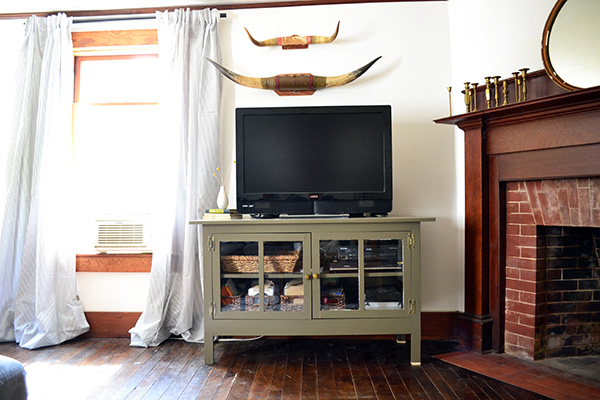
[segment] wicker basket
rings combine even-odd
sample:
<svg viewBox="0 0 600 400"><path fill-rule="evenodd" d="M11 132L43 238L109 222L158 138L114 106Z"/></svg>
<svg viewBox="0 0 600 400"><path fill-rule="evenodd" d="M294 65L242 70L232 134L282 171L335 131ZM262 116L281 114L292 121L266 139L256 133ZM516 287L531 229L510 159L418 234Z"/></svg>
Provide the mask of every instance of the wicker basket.
<svg viewBox="0 0 600 400"><path fill-rule="evenodd" d="M260 296L245 296L245 311L259 311L260 305L260 299L259 301ZM275 306L279 304L279 296L266 296L265 294L264 299L265 310L275 310Z"/></svg>
<svg viewBox="0 0 600 400"><path fill-rule="evenodd" d="M254 273L258 272L258 256L232 255L221 256L221 265L224 272L237 273ZM299 252L291 252L275 255L264 255L264 273L288 273L293 272L295 266L299 258Z"/></svg>
<svg viewBox="0 0 600 400"><path fill-rule="evenodd" d="M287 296L285 295L281 295L281 311L304 311L304 295L291 295Z"/></svg>

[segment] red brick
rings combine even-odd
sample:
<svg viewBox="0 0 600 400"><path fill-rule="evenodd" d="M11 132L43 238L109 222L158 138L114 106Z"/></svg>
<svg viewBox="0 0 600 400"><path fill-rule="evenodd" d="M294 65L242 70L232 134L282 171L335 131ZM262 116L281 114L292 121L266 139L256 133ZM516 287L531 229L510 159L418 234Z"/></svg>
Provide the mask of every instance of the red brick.
<svg viewBox="0 0 600 400"><path fill-rule="evenodd" d="M520 234L523 235L537 235L537 228L535 224L522 224L524 225L520 225Z"/></svg>
<svg viewBox="0 0 600 400"><path fill-rule="evenodd" d="M506 305L506 310L508 311L512 311L524 314L529 315L535 316L535 311L536 307L532 306L531 304L527 304L518 302L512 302L514 301L508 302L507 300Z"/></svg>
<svg viewBox="0 0 600 400"><path fill-rule="evenodd" d="M596 178L592 178L594 179L590 179L591 198L590 201L591 207L596 209L600 208L600 179Z"/></svg>
<svg viewBox="0 0 600 400"><path fill-rule="evenodd" d="M527 213L531 214L532 212L532 208L529 202L520 202L522 203L517 203L519 207L519 213Z"/></svg>
<svg viewBox="0 0 600 400"><path fill-rule="evenodd" d="M590 198L590 193L589 188L579 188L578 193L580 205L580 210L581 222L583 226L591 226Z"/></svg>
<svg viewBox="0 0 600 400"><path fill-rule="evenodd" d="M568 180L567 184L567 188L569 203L569 208L579 208L579 200L577 192L577 186L576 181L571 179L572 180Z"/></svg>
<svg viewBox="0 0 600 400"><path fill-rule="evenodd" d="M578 208L571 208L570 211L570 217L571 215L570 224L572 226L582 226L581 221L580 213L580 209Z"/></svg>
<svg viewBox="0 0 600 400"><path fill-rule="evenodd" d="M525 325L515 324L510 322L506 322L505 326L507 331L508 331L515 334L527 337L531 337L533 338L535 333L535 329L533 327L523 326Z"/></svg>
<svg viewBox="0 0 600 400"><path fill-rule="evenodd" d="M518 247L514 246L507 246L506 251L506 257L519 258L520 258L521 255L520 250Z"/></svg>
<svg viewBox="0 0 600 400"><path fill-rule="evenodd" d="M506 289L509 289L517 291L521 291L522 290L517 287L520 280L516 279L507 278L506 281Z"/></svg>
<svg viewBox="0 0 600 400"><path fill-rule="evenodd" d="M522 224L526 224L531 225L535 223L533 215L529 213L525 214L508 214L507 216L507 220L509 223Z"/></svg>
<svg viewBox="0 0 600 400"><path fill-rule="evenodd" d="M530 360L534 360L534 353L533 349L526 349L516 345L505 346L505 351L507 354L511 354L519 358Z"/></svg>
<svg viewBox="0 0 600 400"><path fill-rule="evenodd" d="M535 293L537 287L536 282L528 281L524 281L515 279L507 278L506 281L506 287L514 290L527 291L525 292Z"/></svg>
<svg viewBox="0 0 600 400"><path fill-rule="evenodd" d="M515 268L507 267L505 271L506 271L506 278L510 278L512 279L519 280L521 275L520 273L520 269Z"/></svg>
<svg viewBox="0 0 600 400"><path fill-rule="evenodd" d="M566 190L567 184L567 179L559 179L554 181L555 183L555 187L557 191L560 190Z"/></svg>
<svg viewBox="0 0 600 400"><path fill-rule="evenodd" d="M539 281L538 277L538 271L536 270L530 270L520 269L519 271L520 273L518 278L521 280L528 281L537 282Z"/></svg>
<svg viewBox="0 0 600 400"><path fill-rule="evenodd" d="M528 349L533 349L534 347L534 341L533 337L518 336L518 346Z"/></svg>
<svg viewBox="0 0 600 400"><path fill-rule="evenodd" d="M506 300L509 301L519 301L520 299L520 295L521 291L519 291L507 288L506 291Z"/></svg>
<svg viewBox="0 0 600 400"><path fill-rule="evenodd" d="M520 247L520 258L536 259L537 257L537 247Z"/></svg>
<svg viewBox="0 0 600 400"><path fill-rule="evenodd" d="M518 335L514 334L515 333L506 332L505 335L505 344L508 345L517 345L518 343Z"/></svg>
<svg viewBox="0 0 600 400"><path fill-rule="evenodd" d="M533 209L540 209L540 204L538 200L536 187L535 182L527 181L529 182L524 182L526 186L526 188L528 195L529 201Z"/></svg>
<svg viewBox="0 0 600 400"><path fill-rule="evenodd" d="M507 192L512 191L516 191L520 190L520 182L516 182L512 181L513 182L507 182L506 185L506 190Z"/></svg>
<svg viewBox="0 0 600 400"><path fill-rule="evenodd" d="M520 293L519 301L523 303L532 304L536 304L536 295L535 293L531 293L522 291L518 293Z"/></svg>
<svg viewBox="0 0 600 400"><path fill-rule="evenodd" d="M525 235L520 235L519 237L518 235L518 240L517 245L520 246L534 247L535 249L537 246L537 236Z"/></svg>
<svg viewBox="0 0 600 400"><path fill-rule="evenodd" d="M595 208L591 210L592 218L592 226L596 227L600 227L600 208ZM598 197L600 198L600 193Z"/></svg>
<svg viewBox="0 0 600 400"><path fill-rule="evenodd" d="M561 217L562 225L570 225L569 204L569 197L568 192L566 186L557 192L559 205L559 210Z"/></svg>
<svg viewBox="0 0 600 400"><path fill-rule="evenodd" d="M590 182L589 178L578 178L576 179L577 183L577 187L580 188L589 188L590 184Z"/></svg>
<svg viewBox="0 0 600 400"><path fill-rule="evenodd" d="M506 311L505 316L505 321L513 323L518 324L520 320L520 313L518 313L511 311Z"/></svg>
<svg viewBox="0 0 600 400"><path fill-rule="evenodd" d="M518 314L519 316L519 324L527 326L534 327L536 326L536 317L530 315L522 314Z"/></svg>
<svg viewBox="0 0 600 400"><path fill-rule="evenodd" d="M519 235L521 230L521 225L517 224L507 224L506 229L506 234L517 235Z"/></svg>
<svg viewBox="0 0 600 400"><path fill-rule="evenodd" d="M564 225L569 221L563 221L561 218L561 214L560 210L558 206L553 205L544 209L544 225L552 225L559 226Z"/></svg>
<svg viewBox="0 0 600 400"><path fill-rule="evenodd" d="M506 246L507 248L512 247L514 247L518 245L518 241L521 236L522 235L511 235L507 234L505 238L506 240Z"/></svg>
<svg viewBox="0 0 600 400"><path fill-rule="evenodd" d="M517 268L526 269L533 269L533 270L537 269L537 260L535 259L525 259L518 257L514 257L512 262L511 263L512 266ZM508 257L507 260L508 262Z"/></svg>
<svg viewBox="0 0 600 400"><path fill-rule="evenodd" d="M509 202L529 202L529 198L527 192L525 191L507 191L506 196L506 200Z"/></svg>

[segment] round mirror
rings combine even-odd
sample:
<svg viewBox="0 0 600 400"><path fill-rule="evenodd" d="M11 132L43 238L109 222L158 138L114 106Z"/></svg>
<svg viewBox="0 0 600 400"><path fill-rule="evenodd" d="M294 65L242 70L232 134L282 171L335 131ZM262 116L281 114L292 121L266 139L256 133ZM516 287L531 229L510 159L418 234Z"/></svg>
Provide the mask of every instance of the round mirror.
<svg viewBox="0 0 600 400"><path fill-rule="evenodd" d="M542 56L545 69L551 79L561 87L568 90L575 90L600 85L600 0L559 0L552 10L544 28L542 44Z"/></svg>

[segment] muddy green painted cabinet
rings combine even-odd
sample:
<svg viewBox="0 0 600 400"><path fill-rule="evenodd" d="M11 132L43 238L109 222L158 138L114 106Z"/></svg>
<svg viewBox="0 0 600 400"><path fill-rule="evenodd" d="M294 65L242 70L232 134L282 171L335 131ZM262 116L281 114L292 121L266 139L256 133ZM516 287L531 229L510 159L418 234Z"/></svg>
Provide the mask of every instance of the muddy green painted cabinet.
<svg viewBox="0 0 600 400"><path fill-rule="evenodd" d="M208 220L197 220L190 223L201 225L205 299L204 298L205 360L208 365L213 363L214 343L212 337L239 335L291 336L296 335L411 335L411 364L420 364L420 224L433 218L327 218Z"/></svg>

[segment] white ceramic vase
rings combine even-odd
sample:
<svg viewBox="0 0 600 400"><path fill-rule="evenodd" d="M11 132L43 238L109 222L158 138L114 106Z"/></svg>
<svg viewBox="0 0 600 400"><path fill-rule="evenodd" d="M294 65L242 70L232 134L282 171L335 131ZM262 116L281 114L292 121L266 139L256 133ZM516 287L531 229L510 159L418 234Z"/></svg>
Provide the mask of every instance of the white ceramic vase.
<svg viewBox="0 0 600 400"><path fill-rule="evenodd" d="M221 209L223 209L227 208L229 202L226 190L224 186L220 186L219 191L217 197L217 207Z"/></svg>

